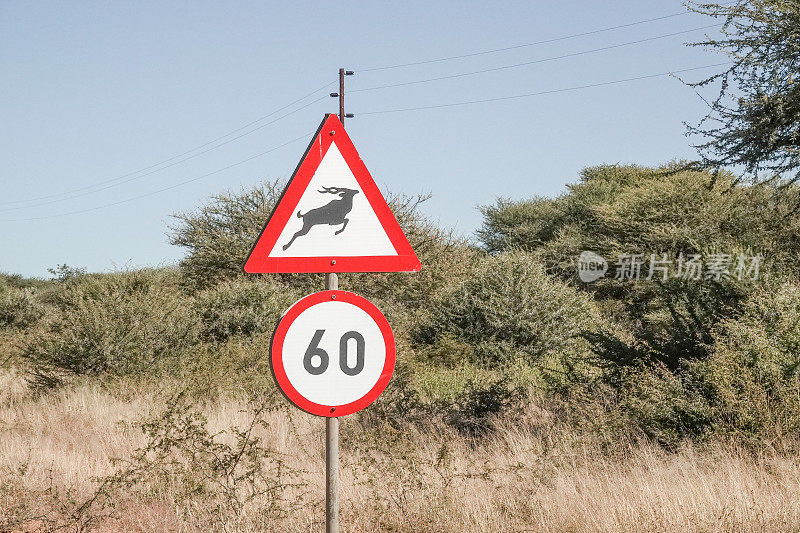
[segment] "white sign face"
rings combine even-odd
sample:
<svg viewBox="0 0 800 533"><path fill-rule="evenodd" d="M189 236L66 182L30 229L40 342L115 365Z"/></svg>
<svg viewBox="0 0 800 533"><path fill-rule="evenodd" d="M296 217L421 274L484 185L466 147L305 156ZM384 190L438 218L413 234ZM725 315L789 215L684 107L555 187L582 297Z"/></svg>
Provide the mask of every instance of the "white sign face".
<svg viewBox="0 0 800 533"><path fill-rule="evenodd" d="M290 218L269 255L273 257L325 257L333 255L342 256L393 256L397 253L364 193L335 143L329 148L299 201L294 216Z"/></svg>
<svg viewBox="0 0 800 533"><path fill-rule="evenodd" d="M272 346L272 358L273 372L282 390L292 402L307 411L324 416L338 416L359 410L373 401L381 392L390 378L394 365L394 339L383 315L364 298L344 291L323 291L304 298L287 311L277 329Z"/></svg>

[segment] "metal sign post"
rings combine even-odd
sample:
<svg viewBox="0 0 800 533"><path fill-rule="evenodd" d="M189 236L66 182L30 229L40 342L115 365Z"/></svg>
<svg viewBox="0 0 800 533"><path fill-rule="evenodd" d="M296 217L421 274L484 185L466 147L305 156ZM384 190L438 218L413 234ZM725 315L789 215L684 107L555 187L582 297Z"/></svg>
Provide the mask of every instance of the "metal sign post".
<svg viewBox="0 0 800 533"><path fill-rule="evenodd" d="M326 533L339 533L339 418L337 417L327 417L326 423ZM325 290L338 290L338 275L334 273L327 273L325 280Z"/></svg>
<svg viewBox="0 0 800 533"><path fill-rule="evenodd" d="M326 533L339 533L339 422L338 417L327 417L326 423ZM340 67L339 72L339 91L336 95L339 100L339 118L343 125L345 117L344 102L345 74L353 74ZM334 273L327 273L325 281L325 290L338 290L338 275Z"/></svg>
<svg viewBox="0 0 800 533"><path fill-rule="evenodd" d="M379 309L365 298L354 293L336 289L336 274L330 273L326 279L327 290L308 295L294 303L284 314L276 327L270 347L270 363L278 388L290 402L309 413L326 418L326 513L327 531L338 532L339 463L338 458L338 417L354 413L368 406L378 398L390 381L396 363L396 344L390 325Z"/></svg>
<svg viewBox="0 0 800 533"><path fill-rule="evenodd" d="M338 272L418 272L422 267L407 238L358 153L343 125L344 119L354 116L344 111L344 80L354 72L339 69L339 92L330 95L339 99L339 114L326 114L244 264L246 273L326 273L325 290L304 297L287 310L276 327L270 346L270 364L277 386L290 402L309 413L326 418L326 532L339 532L339 417L354 413L370 405L383 391L390 381L396 361L396 345L389 323L377 307L366 299L353 293L338 290Z"/></svg>

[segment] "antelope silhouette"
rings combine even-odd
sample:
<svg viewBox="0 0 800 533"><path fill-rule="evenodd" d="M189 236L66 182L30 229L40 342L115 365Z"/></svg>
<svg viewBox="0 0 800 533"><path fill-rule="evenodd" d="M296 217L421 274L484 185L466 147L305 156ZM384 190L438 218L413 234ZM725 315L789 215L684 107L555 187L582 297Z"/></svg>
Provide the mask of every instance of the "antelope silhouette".
<svg viewBox="0 0 800 533"><path fill-rule="evenodd" d="M307 234L313 226L322 224L334 226L342 223L342 227L333 234L338 235L344 231L349 221L346 217L352 209L353 205L353 197L360 191L345 188L335 187L324 187L319 192L325 194L334 194L340 197L331 201L323 206L310 210L302 215L299 209L296 216L303 219L303 225L301 229L296 232L288 243L283 246L283 250L287 250L295 240L299 237Z"/></svg>

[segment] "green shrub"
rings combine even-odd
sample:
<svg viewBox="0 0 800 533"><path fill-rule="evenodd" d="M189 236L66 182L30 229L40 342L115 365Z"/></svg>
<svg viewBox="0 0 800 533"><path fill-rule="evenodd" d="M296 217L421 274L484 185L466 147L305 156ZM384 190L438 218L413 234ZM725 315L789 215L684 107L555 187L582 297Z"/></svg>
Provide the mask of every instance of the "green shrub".
<svg viewBox="0 0 800 533"><path fill-rule="evenodd" d="M675 163L656 168L648 168L632 165L605 165L584 169L579 183L568 186L568 192L554 199L500 200L494 205L482 207L484 222L478 233L485 249L493 252L516 249L538 252L551 271L564 279L576 280L576 259L582 250L592 250L613 263L620 254L659 254L666 251L673 257L680 253L761 253L764 258L763 268L780 275L795 271L800 257L800 220L795 213L800 197L800 186L777 183L773 185L749 186L738 182L733 174L691 170L687 165ZM584 287L605 296L610 295L600 283Z"/></svg>
<svg viewBox="0 0 800 533"><path fill-rule="evenodd" d="M170 243L187 249L188 254L181 264L181 270L190 284L195 287L207 287L222 279L239 277L246 259L282 193L285 184L278 180L264 182L259 186L236 193L228 192L212 196L211 201L195 211L172 215L177 221L171 228Z"/></svg>
<svg viewBox="0 0 800 533"><path fill-rule="evenodd" d="M610 417L620 419L613 423L621 424L621 431L637 431L663 446L674 450L682 441L689 439L701 439L707 436L713 425L713 410L690 364L685 364L678 370L668 368L659 363L628 370L616 384L620 403L609 413Z"/></svg>
<svg viewBox="0 0 800 533"><path fill-rule="evenodd" d="M750 187L737 183L733 174L691 170L686 164L671 164L656 169L636 166L606 165L584 169L579 183L569 186L569 192L552 200L538 198L514 202L502 200L493 206L483 207L484 225L478 233L486 249L494 251L520 247L538 255L550 273L592 294L601 309L622 329L628 329L634 342L623 346L618 338L594 336L595 350L616 360L628 359L636 363L660 362L676 370L683 360L699 360L708 356L714 326L721 320L737 317L742 303L757 282L732 280L695 282L674 278L674 267L669 281L646 281L650 255L666 253L670 259L697 254L727 253L764 256L760 277L779 276L796 269L800 256L800 219L792 214L800 198L800 187ZM576 258L586 249L605 257L612 269L619 256L643 253L642 280L614 280L612 275L588 285L577 280Z"/></svg>
<svg viewBox="0 0 800 533"><path fill-rule="evenodd" d="M598 322L597 312L590 299L567 285L547 275L542 265L530 254L522 252L508 252L498 256L486 258L464 282L438 305L428 323L423 325L416 334L416 340L424 345L432 346L435 353L438 344L445 343L452 345L456 341L468 344L472 349L458 348L461 353L471 355L476 363L486 366L493 366L518 356L532 364L541 364L551 359L583 353L585 348L584 333L595 328Z"/></svg>
<svg viewBox="0 0 800 533"><path fill-rule="evenodd" d="M589 336L594 350L610 364L663 364L672 369L678 369L684 361L700 360L708 356L713 340L712 333L716 323L723 318L737 316L741 302L752 288L751 284L728 280L720 282L671 279L665 282L624 282L610 281L603 291L614 291L614 299L608 298L601 300L609 314L614 319L617 332L624 331L626 341L620 337L603 332Z"/></svg>
<svg viewBox="0 0 800 533"><path fill-rule="evenodd" d="M0 290L8 288L26 289L30 288L31 289L39 288L48 284L49 282L36 278L26 278L18 274L11 274L0 272Z"/></svg>
<svg viewBox="0 0 800 533"><path fill-rule="evenodd" d="M768 284L755 290L743 303L740 316L725 319L713 328L706 358L692 360L682 359L673 368L658 362L631 359L624 365L608 366L602 377L616 393L605 402L610 408L604 420L624 427L633 428L663 445L673 448L682 440L704 438L714 434L732 435L758 445L770 440L796 434L800 428L800 290L796 282L792 281L775 286ZM617 349L613 356L621 357L625 349Z"/></svg>
<svg viewBox="0 0 800 533"><path fill-rule="evenodd" d="M274 278L243 278L222 282L214 287L198 293L195 298L194 307L201 321L201 337L205 340L216 342L224 341L233 336L252 336L256 334L274 330L281 315L300 296Z"/></svg>
<svg viewBox="0 0 800 533"><path fill-rule="evenodd" d="M528 200L516 201L502 198L497 200L495 205L478 207L485 218L483 225L475 232L486 250L492 253L516 249L531 251L554 239L556 230L566 222L564 209L561 200L537 197Z"/></svg>
<svg viewBox="0 0 800 533"><path fill-rule="evenodd" d="M544 246L554 253L558 251L563 231L572 228L580 234L581 246L601 254L670 251L687 252L701 248L725 248L732 246L764 252L771 260L786 264L798 256L800 244L796 237L800 222L793 214L800 196L800 187L781 185L752 187L739 183L733 174L690 170L687 165L675 163L656 168L649 168L632 165L603 165L584 169L579 183L568 186L568 192L554 199L535 198L516 201L501 199L494 205L481 207L485 222L478 232L486 249L493 251L516 249L538 250Z"/></svg>
<svg viewBox="0 0 800 533"><path fill-rule="evenodd" d="M25 329L30 327L37 323L45 314L45 307L37 300L33 289L13 289L0 290L0 328L6 328Z"/></svg>
<svg viewBox="0 0 800 533"><path fill-rule="evenodd" d="M714 333L715 341L714 348L708 360L698 365L714 405L716 426L719 431L740 433L753 438L769 438L781 435L796 434L800 429L800 319L800 290L796 282L787 282L781 286L759 290L745 303L742 317L723 321Z"/></svg>
<svg viewBox="0 0 800 533"><path fill-rule="evenodd" d="M507 417L521 414L521 409L526 396L524 390L519 387L512 386L507 379L502 379L483 385L473 382L467 384L462 392L454 402L444 405L445 421L461 433L473 437L481 437L494 430L496 421L501 414Z"/></svg>
<svg viewBox="0 0 800 533"><path fill-rule="evenodd" d="M192 313L186 296L178 289L174 274L167 271L144 270L116 274L83 276L80 281L66 284L61 291L51 295L58 311L46 331L37 334L23 350L22 356L31 363L31 378L34 384L41 387L57 385L65 376L74 375L128 374L156 371L197 341L196 319Z"/></svg>

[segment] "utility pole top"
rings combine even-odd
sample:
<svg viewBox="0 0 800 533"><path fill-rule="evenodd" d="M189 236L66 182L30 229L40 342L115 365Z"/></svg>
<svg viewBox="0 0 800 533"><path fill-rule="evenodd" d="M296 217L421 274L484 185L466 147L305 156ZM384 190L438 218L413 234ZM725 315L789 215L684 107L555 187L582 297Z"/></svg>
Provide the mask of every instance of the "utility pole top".
<svg viewBox="0 0 800 533"><path fill-rule="evenodd" d="M331 97L339 97L339 118L343 125L345 118L353 118L353 113L345 113L344 105L345 85L345 81L344 83L345 76L349 76L354 74L354 71L343 69L345 68L339 68L339 92L330 93Z"/></svg>

